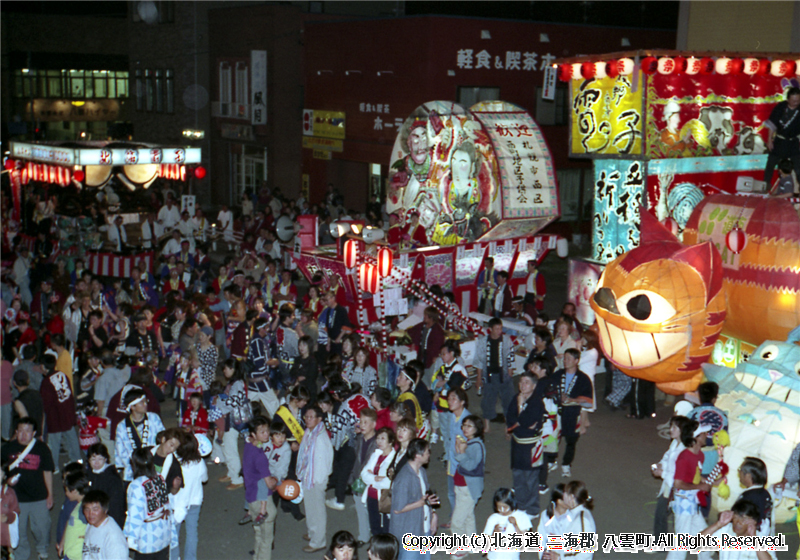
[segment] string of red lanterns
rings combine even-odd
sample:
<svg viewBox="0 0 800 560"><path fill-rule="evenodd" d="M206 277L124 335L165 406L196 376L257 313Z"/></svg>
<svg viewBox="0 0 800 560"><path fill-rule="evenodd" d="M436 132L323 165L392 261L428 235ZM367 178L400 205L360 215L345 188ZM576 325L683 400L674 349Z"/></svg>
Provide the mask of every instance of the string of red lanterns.
<svg viewBox="0 0 800 560"><path fill-rule="evenodd" d="M723 56L716 58L708 57L648 56L641 59L640 66L642 72L648 75L658 74L665 75L706 75L714 73L722 75L736 75L740 74L764 76L770 74L775 77L789 77L800 74L800 60L771 60L764 58L730 58ZM616 60L591 62L565 63L558 66L558 75L560 80L566 82L574 80L632 75L635 65L634 59L624 57Z"/></svg>

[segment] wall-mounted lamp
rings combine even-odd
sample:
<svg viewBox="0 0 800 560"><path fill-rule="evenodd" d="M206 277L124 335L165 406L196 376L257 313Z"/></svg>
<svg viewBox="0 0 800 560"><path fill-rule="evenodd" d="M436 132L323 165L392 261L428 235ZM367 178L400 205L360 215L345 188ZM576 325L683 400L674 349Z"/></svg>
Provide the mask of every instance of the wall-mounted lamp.
<svg viewBox="0 0 800 560"><path fill-rule="evenodd" d="M488 39L490 40L492 38L489 30L481 30L481 39Z"/></svg>
<svg viewBox="0 0 800 560"><path fill-rule="evenodd" d="M318 70L317 73L317 75L321 75L324 73L328 73L332 74L334 72L331 70Z"/></svg>
<svg viewBox="0 0 800 560"><path fill-rule="evenodd" d="M541 43L549 43L550 41L549 37L547 33L540 33L539 39Z"/></svg>
<svg viewBox="0 0 800 560"><path fill-rule="evenodd" d="M352 74L359 74L363 73L359 70L347 70L346 72L345 70L345 75L348 76Z"/></svg>
<svg viewBox="0 0 800 560"><path fill-rule="evenodd" d="M631 45L630 41L628 38L624 37L621 40L621 46L626 47L630 47Z"/></svg>
<svg viewBox="0 0 800 560"><path fill-rule="evenodd" d="M387 71L383 70L385 71L379 71L377 72L377 76L387 75L390 74L394 74L394 72L392 71Z"/></svg>

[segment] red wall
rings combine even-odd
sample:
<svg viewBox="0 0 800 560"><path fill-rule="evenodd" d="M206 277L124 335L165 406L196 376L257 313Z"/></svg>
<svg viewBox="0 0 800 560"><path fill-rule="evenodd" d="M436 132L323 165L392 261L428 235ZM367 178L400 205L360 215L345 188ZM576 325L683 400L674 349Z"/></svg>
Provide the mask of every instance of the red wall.
<svg viewBox="0 0 800 560"><path fill-rule="evenodd" d="M536 87L542 85L543 73L539 68L542 57L547 53L559 57L620 51L622 37L631 41L624 49L675 48L675 32L546 24L539 23L433 16L336 22L307 22L305 28L305 106L309 109L345 111L346 115L346 138L343 152L333 154L333 158L382 164L385 176L397 130L394 126L375 130L375 116L393 125L396 119L404 120L418 105L431 100L456 100L459 86L500 87L500 98L526 109L535 117ZM556 168L589 166L589 161L567 160L568 126L547 126L542 128L553 153ZM310 150L303 150L303 172L311 175L311 198L316 201L322 197L327 178L325 166L336 166L336 162L312 160ZM525 52L537 52L536 71L498 69L494 67L496 55L505 64L506 51L521 52L520 69ZM475 69L474 55L485 49L492 57L491 69ZM473 69L461 68L457 65L458 50L473 50ZM361 112L360 103L389 105L389 112ZM540 43L540 33L548 34L549 42ZM492 39L481 39L482 30L488 31ZM378 76L379 71L393 73Z"/></svg>

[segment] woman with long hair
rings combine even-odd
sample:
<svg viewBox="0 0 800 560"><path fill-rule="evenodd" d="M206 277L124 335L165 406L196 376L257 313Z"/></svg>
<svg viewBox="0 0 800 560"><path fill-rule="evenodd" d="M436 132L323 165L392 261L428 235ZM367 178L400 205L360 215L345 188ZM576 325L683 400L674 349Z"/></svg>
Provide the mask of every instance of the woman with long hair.
<svg viewBox="0 0 800 560"><path fill-rule="evenodd" d="M178 457L183 474L184 487L173 497L173 505L175 520L175 530L179 539L180 527L181 523L185 522L186 535L182 556L179 547L173 548L171 552L171 559L176 560L179 556L184 560L196 560L197 554L199 517L204 495L203 490L203 483L207 482L208 476L206 464L200 453L197 437L191 431L184 431L181 443L176 453Z"/></svg>
<svg viewBox="0 0 800 560"><path fill-rule="evenodd" d="M361 471L361 478L367 486L360 499L366 504L369 517L371 535L388 533L389 527L388 516L379 511L379 502L382 490L388 490L391 486L391 480L388 475L388 470L396 453L394 445L396 439L393 431L387 427L379 429L375 437L377 449L373 453Z"/></svg>
<svg viewBox="0 0 800 560"><path fill-rule="evenodd" d="M133 560L143 559L168 560L172 535L171 510L167 484L157 471L150 450L141 448L134 451L131 456L131 464L134 478L127 491L128 515L123 529L130 548L134 551Z"/></svg>

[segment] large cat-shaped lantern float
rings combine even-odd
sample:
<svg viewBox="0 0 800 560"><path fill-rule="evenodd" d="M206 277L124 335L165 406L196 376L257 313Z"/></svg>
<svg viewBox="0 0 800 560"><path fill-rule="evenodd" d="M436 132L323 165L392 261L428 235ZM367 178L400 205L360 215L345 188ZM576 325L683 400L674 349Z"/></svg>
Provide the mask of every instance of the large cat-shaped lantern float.
<svg viewBox="0 0 800 560"><path fill-rule="evenodd" d="M678 395L695 389L703 376L701 365L707 362L722 328L726 315L726 302L720 254L712 242L707 242L687 247L680 243L668 230L646 211L641 211L641 244L606 265L590 304L596 315L602 349L610 361L627 375L656 382L658 388L667 393Z"/></svg>

